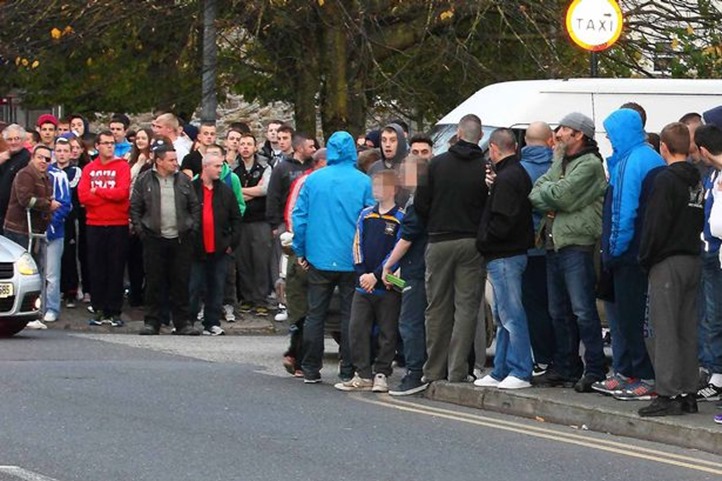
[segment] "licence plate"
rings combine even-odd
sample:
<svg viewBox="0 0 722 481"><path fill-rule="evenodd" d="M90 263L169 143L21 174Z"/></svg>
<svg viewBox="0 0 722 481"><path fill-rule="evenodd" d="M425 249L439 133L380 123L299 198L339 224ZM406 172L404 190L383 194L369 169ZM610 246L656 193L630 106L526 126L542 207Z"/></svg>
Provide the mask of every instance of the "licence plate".
<svg viewBox="0 0 722 481"><path fill-rule="evenodd" d="M11 283L0 283L0 298L6 298L10 297L14 295L14 291L13 284Z"/></svg>

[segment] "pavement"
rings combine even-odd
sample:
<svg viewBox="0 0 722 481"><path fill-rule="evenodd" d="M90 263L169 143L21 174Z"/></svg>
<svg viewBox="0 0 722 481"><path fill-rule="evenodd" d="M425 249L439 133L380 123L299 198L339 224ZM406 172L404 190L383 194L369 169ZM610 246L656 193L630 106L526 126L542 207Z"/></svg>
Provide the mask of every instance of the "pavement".
<svg viewBox="0 0 722 481"><path fill-rule="evenodd" d="M461 406L528 418L540 423L552 423L571 427L575 429L593 431L699 450L722 455L722 425L715 424L711 418L720 411L713 403L699 403L699 413L657 418L641 418L636 411L649 402L629 401L619 401L597 394L578 394L571 389L555 388L533 388L515 391L506 391L490 388L478 388L469 383L436 382L431 385L424 395L429 400L455 404ZM126 308L123 317L127 324L119 329L108 326L90 326L86 323L90 316L85 304L79 303L75 309L64 309L59 321L48 325L49 329L99 334L136 334L142 326L143 310L139 308ZM288 324L284 322L274 322L272 311L268 317L258 317L247 314L237 315L238 320L234 323L222 322L222 326L228 335L285 335L288 331ZM170 334L170 328L163 327L161 334ZM493 359L493 348L486 353L488 358ZM277 351L279 370L282 350Z"/></svg>

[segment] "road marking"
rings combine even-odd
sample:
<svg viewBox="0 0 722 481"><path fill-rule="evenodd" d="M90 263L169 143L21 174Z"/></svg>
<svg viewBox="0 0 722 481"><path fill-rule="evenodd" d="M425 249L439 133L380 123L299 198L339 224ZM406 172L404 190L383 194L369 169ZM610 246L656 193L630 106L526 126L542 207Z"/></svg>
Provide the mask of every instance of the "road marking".
<svg viewBox="0 0 722 481"><path fill-rule="evenodd" d="M351 395L356 399L363 402L403 411L457 421L469 424L491 428L575 445L656 462L713 474L722 475L722 463L715 462L617 442L608 440L592 438L572 433L565 433L551 429L532 426L520 423L491 418L473 414L448 410L395 399L389 396L383 397L379 400L370 399L360 395Z"/></svg>
<svg viewBox="0 0 722 481"><path fill-rule="evenodd" d="M0 473L5 473L26 481L59 481L59 480L42 475L22 468L18 466L6 466L0 465Z"/></svg>

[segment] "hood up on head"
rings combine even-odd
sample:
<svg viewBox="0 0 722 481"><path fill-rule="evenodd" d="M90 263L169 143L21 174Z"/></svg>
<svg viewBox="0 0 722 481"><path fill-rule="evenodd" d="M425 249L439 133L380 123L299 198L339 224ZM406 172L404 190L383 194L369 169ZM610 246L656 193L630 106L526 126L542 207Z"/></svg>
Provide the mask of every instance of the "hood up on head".
<svg viewBox="0 0 722 481"><path fill-rule="evenodd" d="M344 131L338 131L331 135L326 145L327 151L327 165L346 164L356 165L357 159L357 153L355 141L349 133Z"/></svg>
<svg viewBox="0 0 722 481"><path fill-rule="evenodd" d="M383 151L383 146L381 146L382 159L393 164L398 164L404 160L408 154L408 143L406 139L405 134L401 126L400 125L392 123L384 127L384 129L391 128L396 132L398 141L396 153L394 157L390 159L386 158Z"/></svg>

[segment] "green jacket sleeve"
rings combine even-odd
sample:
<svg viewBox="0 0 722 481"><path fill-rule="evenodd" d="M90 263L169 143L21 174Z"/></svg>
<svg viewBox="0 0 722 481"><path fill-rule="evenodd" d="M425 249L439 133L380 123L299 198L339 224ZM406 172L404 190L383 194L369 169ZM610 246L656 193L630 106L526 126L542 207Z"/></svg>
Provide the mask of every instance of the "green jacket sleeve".
<svg viewBox="0 0 722 481"><path fill-rule="evenodd" d="M242 188L239 177L235 173L231 173L231 178L232 188L238 202L239 208L242 217L244 215L246 208L246 204L242 192Z"/></svg>
<svg viewBox="0 0 722 481"><path fill-rule="evenodd" d="M602 162L595 156L590 155L579 159L567 169L566 175L553 182L547 182L539 186L538 194L540 202L548 206L549 210L565 212L574 212L596 201L604 192L606 188L606 178Z"/></svg>
<svg viewBox="0 0 722 481"><path fill-rule="evenodd" d="M529 195L529 199L534 209L543 213L549 212L555 210L547 204L541 196L541 191L547 183L553 182L558 176L559 167L557 162L554 163L547 172L537 179Z"/></svg>

